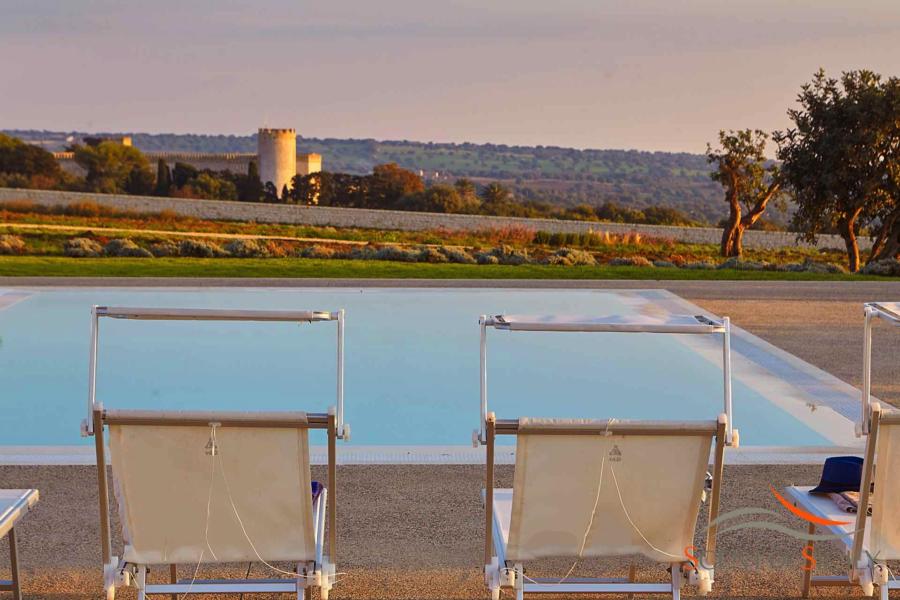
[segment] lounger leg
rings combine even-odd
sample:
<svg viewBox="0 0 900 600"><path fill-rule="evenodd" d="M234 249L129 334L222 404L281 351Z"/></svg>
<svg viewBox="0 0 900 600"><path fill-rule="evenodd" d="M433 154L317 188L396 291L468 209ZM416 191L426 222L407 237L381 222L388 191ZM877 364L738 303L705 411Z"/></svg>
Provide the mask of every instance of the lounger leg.
<svg viewBox="0 0 900 600"><path fill-rule="evenodd" d="M802 588L802 598L808 598L810 593L814 562L807 569L804 565L804 572ZM813 557L814 547L813 539L807 540L807 546L809 553L809 557ZM808 529L808 533L813 536L816 532L816 526L810 522Z"/></svg>
<svg viewBox="0 0 900 600"><path fill-rule="evenodd" d="M142 565L138 567L137 572L136 582L137 590L137 600L146 600L146 594L145 592L147 580L147 567Z"/></svg>
<svg viewBox="0 0 900 600"><path fill-rule="evenodd" d="M524 568L522 564L518 563L515 566L515 575L516 573L515 586L516 600L524 600L524 589L525 585L524 574Z"/></svg>
<svg viewBox="0 0 900 600"><path fill-rule="evenodd" d="M171 563L170 568L170 583L174 584L178 582L177 575L177 565ZM178 594L174 594L169 595L171 600L178 600Z"/></svg>
<svg viewBox="0 0 900 600"><path fill-rule="evenodd" d="M672 600L680 600L680 590L682 583L682 575L680 565L672 563L671 568L672 592Z"/></svg>
<svg viewBox="0 0 900 600"><path fill-rule="evenodd" d="M10 557L11 576L12 592L14 600L21 600L21 595L17 551L17 547L15 529L11 528L8 534Z"/></svg>

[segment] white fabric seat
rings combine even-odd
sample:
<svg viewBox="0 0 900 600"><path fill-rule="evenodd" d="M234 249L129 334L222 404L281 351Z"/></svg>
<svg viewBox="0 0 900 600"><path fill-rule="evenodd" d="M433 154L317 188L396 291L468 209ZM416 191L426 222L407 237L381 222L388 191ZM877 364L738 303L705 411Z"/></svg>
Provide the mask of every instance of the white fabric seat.
<svg viewBox="0 0 900 600"><path fill-rule="evenodd" d="M503 585L515 587L518 598L528 593L666 593L678 598L681 585L686 581L698 584L704 593L712 584L712 565L691 565L689 559L704 487L712 441L717 435L717 472L720 468L725 431L725 415L718 421L681 423L524 419L518 421L514 488L493 488L490 511L495 561L486 570L487 583L496 597ZM672 565L671 583L635 583L620 579L593 579L561 577L555 580L535 581L524 578L522 562L545 557L571 557L575 563L582 558L641 554L659 562Z"/></svg>
<svg viewBox="0 0 900 600"><path fill-rule="evenodd" d="M114 487L122 526L124 549L121 561L113 556L105 568L107 598L114 599L116 586L135 582L139 600L154 594L252 593L256 592L289 593L303 599L307 588L319 588L321 597L326 600L335 578L335 568L323 551L328 488L321 489L314 502L310 469L308 429L311 425L305 413L277 413L112 411L98 421L98 439L108 427ZM219 580L175 579L175 565L188 565L193 575L201 565L236 562L260 563L280 578ZM151 583L146 580L150 566L169 565L174 570L170 583ZM328 416L329 444L334 443L334 417ZM297 565L287 570L272 563Z"/></svg>
<svg viewBox="0 0 900 600"><path fill-rule="evenodd" d="M307 562L316 560L316 538L313 515L307 429L240 427L216 427L216 454L209 455L211 427L143 425L111 425L109 429L114 480L126 545L123 559L129 563L146 565L195 563L203 559L204 563L275 561Z"/></svg>

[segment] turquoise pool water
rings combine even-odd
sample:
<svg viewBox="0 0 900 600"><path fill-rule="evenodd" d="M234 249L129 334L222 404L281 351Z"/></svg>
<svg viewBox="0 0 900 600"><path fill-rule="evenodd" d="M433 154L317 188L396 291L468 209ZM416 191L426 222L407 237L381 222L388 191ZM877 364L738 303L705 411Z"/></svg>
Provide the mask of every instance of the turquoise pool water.
<svg viewBox="0 0 900 600"><path fill-rule="evenodd" d="M90 305L228 308L346 310L346 421L352 425L352 445L466 445L479 422L478 315L520 313L619 314L638 310L668 298L645 292L365 289L236 289L201 290L157 289L56 289L6 292L6 306L0 309L0 445L65 445L91 443L79 436L79 424L86 414ZM156 322L103 319L96 397L107 407L253 410L276 409L324 411L335 399L335 324ZM660 419L714 418L722 409L722 374L715 352L720 339L684 341L683 337L648 334L520 333L489 332L489 407L501 417L536 416ZM747 379L734 382L734 414L743 445L829 445L835 441L810 419L797 417ZM742 367L740 356L735 357L736 374Z"/></svg>

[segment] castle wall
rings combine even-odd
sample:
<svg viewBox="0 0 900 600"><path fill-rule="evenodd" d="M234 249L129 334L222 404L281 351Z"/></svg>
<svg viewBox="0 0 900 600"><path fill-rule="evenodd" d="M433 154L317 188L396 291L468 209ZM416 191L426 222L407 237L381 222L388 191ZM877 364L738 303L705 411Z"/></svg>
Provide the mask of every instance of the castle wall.
<svg viewBox="0 0 900 600"><path fill-rule="evenodd" d="M228 170L234 173L246 173L250 162L257 159L257 155L253 153L202 153L180 152L143 152L154 170L158 159L164 159L169 167L174 167L176 162L183 162L191 165L199 169L209 169L215 171L221 171ZM297 154L295 172L302 175L321 171L322 159L321 155L315 154ZM74 152L56 152L54 154L63 170L82 177L85 173L74 161Z"/></svg>

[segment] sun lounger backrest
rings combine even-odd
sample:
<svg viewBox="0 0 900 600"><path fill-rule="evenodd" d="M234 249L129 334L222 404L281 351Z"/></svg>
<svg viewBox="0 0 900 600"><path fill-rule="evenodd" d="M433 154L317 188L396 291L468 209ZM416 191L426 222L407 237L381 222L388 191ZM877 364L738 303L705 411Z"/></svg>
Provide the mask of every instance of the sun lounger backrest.
<svg viewBox="0 0 900 600"><path fill-rule="evenodd" d="M307 428L231 425L216 427L216 451L214 456L210 446L211 426L118 424L110 426L110 448L116 493L125 542L125 561L138 564L194 563L202 558L203 562L249 562L258 560L257 553L267 561L307 561L315 559L308 440ZM235 513L235 507L245 530L245 534Z"/></svg>
<svg viewBox="0 0 900 600"><path fill-rule="evenodd" d="M900 559L900 416L895 413L885 413L880 419L877 430L875 467L874 472L874 492L872 500L872 512L870 538L870 552L876 559L893 560Z"/></svg>
<svg viewBox="0 0 900 600"><path fill-rule="evenodd" d="M618 423L597 434L598 422L520 419L517 440L512 512L507 552L508 560L519 561L550 556L605 556L641 554L661 562L680 562L685 560L685 549L692 544L716 422L668 423ZM579 433L578 429L593 429L596 433Z"/></svg>

